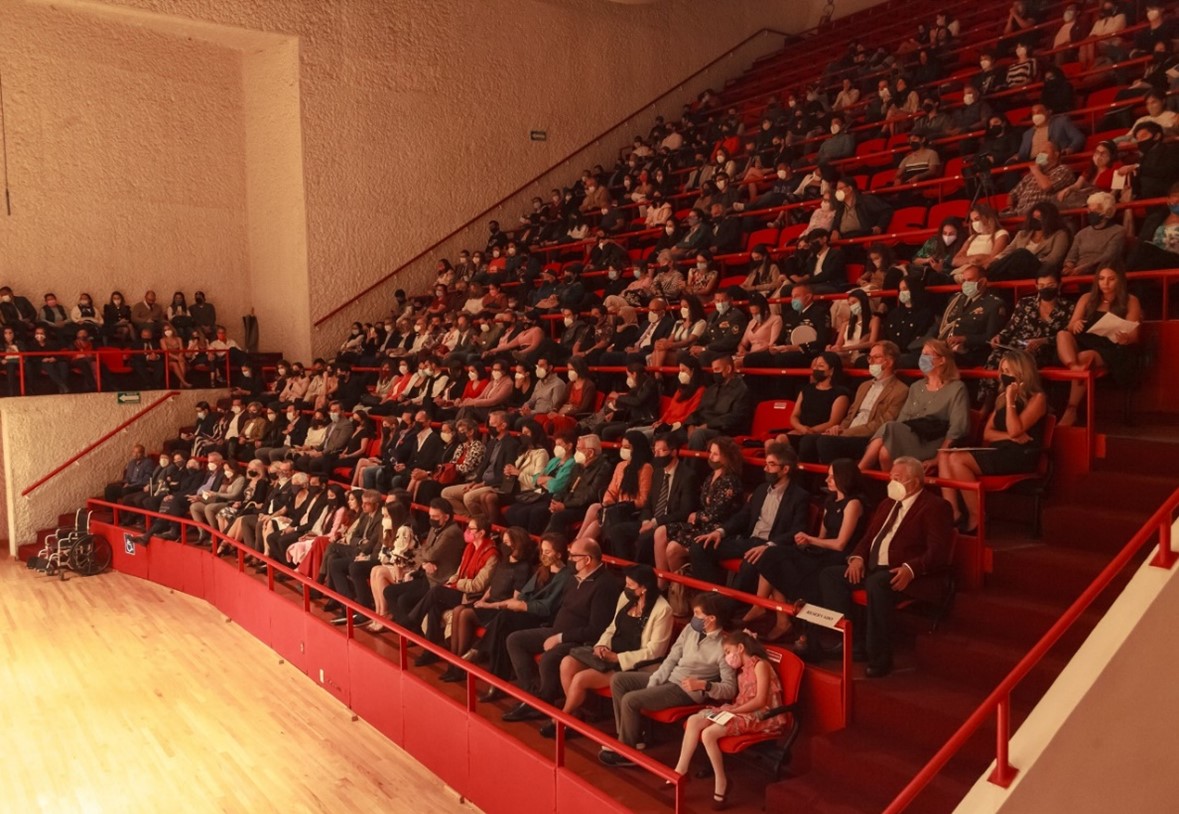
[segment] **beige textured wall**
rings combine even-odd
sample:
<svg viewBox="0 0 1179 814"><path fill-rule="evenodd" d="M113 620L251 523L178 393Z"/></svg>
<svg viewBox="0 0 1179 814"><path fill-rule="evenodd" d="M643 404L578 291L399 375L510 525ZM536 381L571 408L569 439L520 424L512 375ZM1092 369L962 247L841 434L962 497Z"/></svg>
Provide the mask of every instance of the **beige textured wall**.
<svg viewBox="0 0 1179 814"><path fill-rule="evenodd" d="M592 136L761 27L799 30L817 21L819 2L667 0L638 7L596 0L272 0L8 0L0 36L0 63L8 86L13 189L21 216L3 223L3 276L31 291L54 285L72 299L78 269L95 269L109 277L91 287L170 290L173 278L210 290L232 332L250 307L259 313L263 348L282 348L297 356L333 347L347 319L380 313L380 296L312 334L307 325ZM720 85L757 55L750 50L732 58L707 81ZM588 155L558 173L563 180L574 177ZM528 141L532 128L548 130L546 143ZM637 119L634 130L645 130L654 111ZM672 97L672 111L697 88ZM603 148L603 159L617 149L614 137ZM759 53L778 45L767 37Z"/></svg>
<svg viewBox="0 0 1179 814"><path fill-rule="evenodd" d="M234 50L94 17L67 5L6 1L0 31L0 68L3 72L12 217L0 216L0 277L39 304L43 293L52 290L71 307L82 289L102 303L116 287L134 303L149 286L169 300L173 289L204 290L230 313L247 272L240 56Z"/></svg>
<svg viewBox="0 0 1179 814"><path fill-rule="evenodd" d="M119 479L133 444L143 442L149 451L158 450L163 440L175 437L180 426L192 423L196 401L213 398L218 392L184 391L99 447L25 498L19 492L161 396L163 392L144 392L141 405L119 405L114 393L0 399L0 442L3 448L3 481L6 486L6 526L10 552L15 555L17 546L34 541L37 530L54 526L59 515L78 507L88 498L101 495L103 485Z"/></svg>

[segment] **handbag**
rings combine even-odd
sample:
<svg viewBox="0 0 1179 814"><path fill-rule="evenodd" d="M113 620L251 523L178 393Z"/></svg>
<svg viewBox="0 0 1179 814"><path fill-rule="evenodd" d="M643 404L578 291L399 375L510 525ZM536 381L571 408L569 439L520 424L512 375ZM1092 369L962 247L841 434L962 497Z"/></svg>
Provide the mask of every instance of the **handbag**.
<svg viewBox="0 0 1179 814"><path fill-rule="evenodd" d="M945 438L949 428L949 421L935 416L924 416L903 421L903 423L912 430L919 440L926 442Z"/></svg>
<svg viewBox="0 0 1179 814"><path fill-rule="evenodd" d="M447 463L439 466L435 472L433 478L437 483L445 485L454 483L457 479L457 466L453 463Z"/></svg>
<svg viewBox="0 0 1179 814"><path fill-rule="evenodd" d="M548 493L540 488L535 490L523 491L516 495L514 499L514 503L527 505L539 502L549 497Z"/></svg>
<svg viewBox="0 0 1179 814"><path fill-rule="evenodd" d="M603 506L602 514L602 526L606 527L629 522L636 522L639 518L639 511L632 500Z"/></svg>
<svg viewBox="0 0 1179 814"><path fill-rule="evenodd" d="M606 661L594 655L594 646L578 646L569 651L569 655L587 667L602 672L608 672L617 671L621 665Z"/></svg>

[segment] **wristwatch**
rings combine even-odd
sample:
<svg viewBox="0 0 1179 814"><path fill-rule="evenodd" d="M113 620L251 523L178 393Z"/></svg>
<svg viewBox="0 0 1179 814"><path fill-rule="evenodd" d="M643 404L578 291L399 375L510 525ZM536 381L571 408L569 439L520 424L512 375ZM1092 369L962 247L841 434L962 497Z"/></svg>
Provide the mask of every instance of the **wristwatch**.
<svg viewBox="0 0 1179 814"><path fill-rule="evenodd" d="M706 680L704 686L703 692L707 695L710 691L712 686L712 682Z"/></svg>

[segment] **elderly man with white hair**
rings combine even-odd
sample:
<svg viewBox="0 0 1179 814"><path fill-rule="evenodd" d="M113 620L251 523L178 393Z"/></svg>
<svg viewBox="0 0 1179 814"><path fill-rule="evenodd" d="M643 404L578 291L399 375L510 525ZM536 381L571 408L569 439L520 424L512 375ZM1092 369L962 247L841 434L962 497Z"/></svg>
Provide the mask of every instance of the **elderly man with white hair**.
<svg viewBox="0 0 1179 814"><path fill-rule="evenodd" d="M897 598L914 580L950 565L953 526L951 505L937 494L924 489L925 476L922 461L906 455L893 462L888 485L888 498L878 506L863 536L847 559L847 565L827 568L820 574L821 604L849 616L856 610L852 599L852 591L861 587L867 592L866 619L856 618L853 623L857 654L867 657L866 677L883 677L891 671L893 664L892 636L894 609ZM808 646L817 651L817 636L808 636Z"/></svg>
<svg viewBox="0 0 1179 814"><path fill-rule="evenodd" d="M1062 268L1062 276L1090 275L1105 267L1120 265L1125 243L1125 232L1123 226L1115 222L1116 204L1112 193L1098 192L1089 196L1087 203L1089 225L1079 231L1075 236Z"/></svg>

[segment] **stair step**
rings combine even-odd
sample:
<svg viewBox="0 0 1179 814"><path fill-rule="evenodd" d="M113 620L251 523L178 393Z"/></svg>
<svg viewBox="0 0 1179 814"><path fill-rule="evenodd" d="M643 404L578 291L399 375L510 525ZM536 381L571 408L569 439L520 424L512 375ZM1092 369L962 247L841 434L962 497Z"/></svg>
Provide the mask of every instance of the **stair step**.
<svg viewBox="0 0 1179 814"><path fill-rule="evenodd" d="M1149 515L1176 489L1176 480L1174 476L1100 469L1077 479L1061 483L1055 491L1053 507L1063 504L1073 504L1081 506L1108 506L1123 510L1141 510ZM1179 455L1179 446L1175 451Z"/></svg>
<svg viewBox="0 0 1179 814"><path fill-rule="evenodd" d="M1050 601L1002 588L989 588L982 592L961 593L956 597L953 612L946 626L951 631L976 638L1003 642L1029 650L1061 616L1068 604L1062 601ZM1090 608L1078 623L1082 629L1091 629L1104 613L1105 605Z"/></svg>
<svg viewBox="0 0 1179 814"><path fill-rule="evenodd" d="M938 676L952 683L978 687L988 692L1001 682L1027 651L1023 648L1003 643L977 639L948 632L922 637L916 643L916 662L921 673ZM1051 651L1019 685L1018 694L1021 699L1039 699L1048 688L1067 662L1065 646L1059 646Z"/></svg>
<svg viewBox="0 0 1179 814"><path fill-rule="evenodd" d="M881 734L932 755L958 728L985 698L992 688L947 681L938 676L916 671L898 671L882 680L866 679L855 682L854 726L857 731ZM991 757L991 747L986 739L972 739L965 748L967 756L984 762Z"/></svg>
<svg viewBox="0 0 1179 814"><path fill-rule="evenodd" d="M1156 502L1151 510L1136 511L1110 507L1106 501L1084 505L1056 505L1045 508L1043 514L1044 540L1054 545L1112 555L1122 548L1140 529L1151 513L1162 501Z"/></svg>
<svg viewBox="0 0 1179 814"><path fill-rule="evenodd" d="M996 550L994 554L994 570L988 577L987 591L1001 590L1038 598L1043 601L1071 604L1110 561L1109 555L1084 550L1041 544L1032 544L1027 546Z"/></svg>

